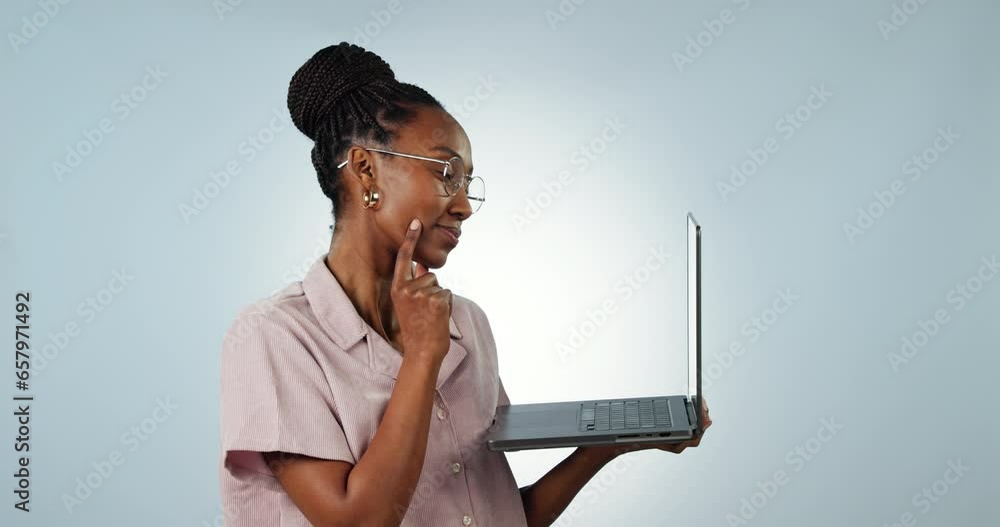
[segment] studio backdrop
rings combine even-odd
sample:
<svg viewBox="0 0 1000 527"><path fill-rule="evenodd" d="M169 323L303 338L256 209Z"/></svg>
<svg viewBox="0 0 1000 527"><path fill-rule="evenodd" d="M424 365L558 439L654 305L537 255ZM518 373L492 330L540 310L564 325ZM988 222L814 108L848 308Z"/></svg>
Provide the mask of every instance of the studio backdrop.
<svg viewBox="0 0 1000 527"><path fill-rule="evenodd" d="M787 526L984 526L998 523L997 374L1000 369L1000 275L998 3L988 0L856 0L836 2L777 0L646 1L564 0L486 2L193 0L144 2L24 0L2 3L3 176L0 182L0 273L6 356L0 368L3 526L219 526L225 518L219 495L219 377L223 335L241 308L299 280L329 250L331 214L310 160L311 141L293 126L286 103L289 78L316 50L345 40L385 57L400 80L419 85L439 99L469 134L475 166L490 192L484 207L465 222L461 244L437 273L443 286L481 306L495 335L500 375L513 403L681 393L686 381L685 213L693 212L703 226L704 391L715 423L699 445L678 455L654 449L623 455L605 466L576 496L554 525ZM536 481L573 450L561 448L506 453L520 487Z"/></svg>

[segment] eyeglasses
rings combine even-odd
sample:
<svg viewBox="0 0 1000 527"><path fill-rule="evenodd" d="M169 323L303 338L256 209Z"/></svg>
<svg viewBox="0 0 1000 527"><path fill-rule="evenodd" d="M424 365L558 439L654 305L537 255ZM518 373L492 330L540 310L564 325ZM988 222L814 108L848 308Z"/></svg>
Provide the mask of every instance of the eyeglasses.
<svg viewBox="0 0 1000 527"><path fill-rule="evenodd" d="M435 172L442 180L446 195L450 197L455 195L464 187L467 197L470 201L474 213L480 209L485 200L485 182L480 176L472 177L468 175L463 161L459 156L451 157L448 161L421 156L371 148L365 148L365 150L437 163L445 165L441 173ZM349 160L345 160L335 168L340 169L347 164Z"/></svg>

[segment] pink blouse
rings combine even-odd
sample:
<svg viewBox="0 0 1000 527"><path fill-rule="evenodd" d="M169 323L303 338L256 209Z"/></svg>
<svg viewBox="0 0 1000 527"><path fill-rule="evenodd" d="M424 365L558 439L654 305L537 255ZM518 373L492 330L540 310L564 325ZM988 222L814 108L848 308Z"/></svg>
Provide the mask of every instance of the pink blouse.
<svg viewBox="0 0 1000 527"><path fill-rule="evenodd" d="M220 486L227 527L290 526L305 527L310 525L264 462L260 452L281 451L357 463L374 437L392 391L403 356L364 322L325 262L326 254L315 262L302 281L292 283L276 294L241 310L226 335L221 356L221 451L219 467ZM517 485L504 453L488 451L484 440L498 405L510 403L499 376L495 341L485 312L471 299L453 294L450 347L442 363L436 383L427 448L420 478L401 526L523 526L527 524Z"/></svg>

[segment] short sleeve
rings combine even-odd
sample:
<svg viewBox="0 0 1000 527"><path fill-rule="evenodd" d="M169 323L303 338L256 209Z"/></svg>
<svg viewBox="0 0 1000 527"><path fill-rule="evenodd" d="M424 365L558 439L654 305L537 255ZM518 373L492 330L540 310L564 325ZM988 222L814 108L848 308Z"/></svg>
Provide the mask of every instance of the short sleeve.
<svg viewBox="0 0 1000 527"><path fill-rule="evenodd" d="M220 408L222 449L226 462L267 474L272 474L259 453L273 451L301 454L319 458L355 462L343 429L333 410L332 392L323 371L310 350L288 326L293 322L281 322L282 313L262 315L243 311L225 336L221 360L221 381Z"/></svg>

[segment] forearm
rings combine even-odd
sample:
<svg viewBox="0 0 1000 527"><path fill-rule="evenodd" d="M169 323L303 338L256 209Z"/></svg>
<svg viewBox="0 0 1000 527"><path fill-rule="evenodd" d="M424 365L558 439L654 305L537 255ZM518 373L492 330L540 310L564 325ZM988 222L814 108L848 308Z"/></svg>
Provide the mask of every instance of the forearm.
<svg viewBox="0 0 1000 527"><path fill-rule="evenodd" d="M615 457L612 449L580 447L533 484L521 489L521 495L529 527L548 526L561 514L584 485L605 465Z"/></svg>
<svg viewBox="0 0 1000 527"><path fill-rule="evenodd" d="M377 431L361 459L350 472L346 495L364 525L399 525L415 490L425 458L434 394L434 385L441 363L420 359L415 356L404 356L393 391Z"/></svg>

